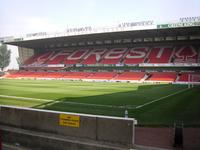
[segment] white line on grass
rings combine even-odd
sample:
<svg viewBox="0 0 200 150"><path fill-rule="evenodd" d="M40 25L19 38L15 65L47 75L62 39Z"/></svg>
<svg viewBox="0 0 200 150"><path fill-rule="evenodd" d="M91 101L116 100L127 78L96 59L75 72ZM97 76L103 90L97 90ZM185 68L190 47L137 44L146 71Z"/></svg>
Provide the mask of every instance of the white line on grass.
<svg viewBox="0 0 200 150"><path fill-rule="evenodd" d="M55 100L45 99L32 98L24 97L14 96L4 95L0 95L0 97L7 98L17 99L28 100L42 101L51 102L49 101L53 101Z"/></svg>
<svg viewBox="0 0 200 150"><path fill-rule="evenodd" d="M119 105L121 106L110 105L94 104L83 103L67 101L63 101L47 99L32 98L24 97L14 96L4 95L0 95L0 97L7 98L17 99L22 100L33 100L38 101L53 102L50 104L61 103L75 105L91 106L100 107L114 108L127 109L138 109L150 104L154 103L155 102L160 101L171 96L173 96L177 94L181 93L187 90L190 90L187 88L185 89L183 89L174 93L162 97L151 101L143 104L141 105ZM49 104L41 104L41 106L44 106Z"/></svg>
<svg viewBox="0 0 200 150"><path fill-rule="evenodd" d="M96 104L80 103L78 102L64 101L65 102L57 100L43 99L34 98L22 97L14 96L4 95L0 95L0 97L7 98L17 99L22 100L28 100L43 101L47 102L60 103L71 104L76 105L91 106L101 107L116 108L124 108L122 109L126 108L126 106L122 106L106 105ZM42 107L42 104L41 105Z"/></svg>
<svg viewBox="0 0 200 150"><path fill-rule="evenodd" d="M162 100L171 96L173 96L177 94L181 93L187 90L189 90L189 88L185 88L187 89L183 89L174 93L170 94L166 96L164 96L162 97L151 101L143 104L136 107L134 108L137 109L138 109L150 104L154 103L155 102Z"/></svg>

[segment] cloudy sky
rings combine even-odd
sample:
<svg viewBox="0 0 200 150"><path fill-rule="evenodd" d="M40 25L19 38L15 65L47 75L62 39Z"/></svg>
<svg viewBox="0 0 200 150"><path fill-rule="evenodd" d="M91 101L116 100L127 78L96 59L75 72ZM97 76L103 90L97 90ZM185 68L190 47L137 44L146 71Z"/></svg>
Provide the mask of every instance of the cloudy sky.
<svg viewBox="0 0 200 150"><path fill-rule="evenodd" d="M0 37L9 36L17 36L29 33L40 32L46 32L63 31L67 28L90 26L96 27L101 26L106 26L116 24L123 22L133 22L138 21L153 20L157 22L161 22L177 20L181 17L185 17L200 16L200 0L1 0L0 3ZM9 68L16 68L16 63L15 58L17 55L17 51L15 47L9 47L12 51L12 62Z"/></svg>

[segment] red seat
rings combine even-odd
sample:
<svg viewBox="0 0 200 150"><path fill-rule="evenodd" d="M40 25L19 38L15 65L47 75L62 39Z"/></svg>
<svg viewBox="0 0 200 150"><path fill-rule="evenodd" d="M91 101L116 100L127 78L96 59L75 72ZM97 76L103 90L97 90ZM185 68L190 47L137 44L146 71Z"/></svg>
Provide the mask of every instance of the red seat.
<svg viewBox="0 0 200 150"><path fill-rule="evenodd" d="M86 78L91 79L107 79L108 80L114 78L114 75L115 77L117 73L115 72L94 72L96 73L91 73L91 75Z"/></svg>
<svg viewBox="0 0 200 150"><path fill-rule="evenodd" d="M180 47L176 47L176 51L174 57L174 62L177 63L197 63L198 61L198 51L195 47L191 46L182 46Z"/></svg>
<svg viewBox="0 0 200 150"><path fill-rule="evenodd" d="M64 64L74 65L80 63L85 55L89 52L88 51L87 49L80 49L82 50L77 50L75 51L64 60Z"/></svg>
<svg viewBox="0 0 200 150"><path fill-rule="evenodd" d="M200 82L200 73L181 73L180 77L179 77L178 81L183 82L190 82L188 81L193 82Z"/></svg>
<svg viewBox="0 0 200 150"><path fill-rule="evenodd" d="M106 51L106 49L96 49L89 51L89 53L84 57L82 62L80 63L83 64L97 64L101 59L103 55Z"/></svg>
<svg viewBox="0 0 200 150"><path fill-rule="evenodd" d="M151 72L151 77L148 79L151 81L168 81L172 82L176 80L177 74L174 72L153 72L152 74Z"/></svg>
<svg viewBox="0 0 200 150"><path fill-rule="evenodd" d="M90 73L88 72L65 72L63 78L74 79L82 79L87 78L88 75L89 77Z"/></svg>
<svg viewBox="0 0 200 150"><path fill-rule="evenodd" d="M145 75L145 73L143 72L123 72L123 73L118 75L118 76L113 79L115 80L141 80Z"/></svg>
<svg viewBox="0 0 200 150"><path fill-rule="evenodd" d="M58 51L55 55L51 57L47 63L48 64L63 64L64 59L66 59L66 57L70 55L72 52L73 51L67 50L61 50L63 51Z"/></svg>
<svg viewBox="0 0 200 150"><path fill-rule="evenodd" d="M173 52L173 48L169 47L155 47L153 48L152 48L150 52L148 57L149 61L148 63L168 63L170 62L170 58L171 58Z"/></svg>
<svg viewBox="0 0 200 150"><path fill-rule="evenodd" d="M187 82L188 82L188 80L189 74L187 73L182 73L180 76L178 81Z"/></svg>
<svg viewBox="0 0 200 150"><path fill-rule="evenodd" d="M102 64L119 64L121 60L126 52L127 48L115 48L110 50L104 55L104 58L99 62Z"/></svg>
<svg viewBox="0 0 200 150"><path fill-rule="evenodd" d="M195 63L199 62L198 57L199 53L196 47L192 46L181 46L173 48L170 46L165 46L161 47L154 47L149 50L149 47L135 47L128 50L127 48L114 48L109 50L105 49L95 49L91 50L85 49L73 50L51 51L45 52L41 54L33 56L24 62L25 67L38 67L46 65L55 64L53 65L60 64L72 65L79 64L89 65L92 64L104 64L109 65L124 64L122 63L129 65L133 64L148 63L152 63L152 64L156 63L160 64L165 63Z"/></svg>
<svg viewBox="0 0 200 150"><path fill-rule="evenodd" d="M124 62L124 64L135 64L144 63L145 58L148 52L148 48L146 47L137 47L139 48L134 48L130 49L128 53L125 57Z"/></svg>

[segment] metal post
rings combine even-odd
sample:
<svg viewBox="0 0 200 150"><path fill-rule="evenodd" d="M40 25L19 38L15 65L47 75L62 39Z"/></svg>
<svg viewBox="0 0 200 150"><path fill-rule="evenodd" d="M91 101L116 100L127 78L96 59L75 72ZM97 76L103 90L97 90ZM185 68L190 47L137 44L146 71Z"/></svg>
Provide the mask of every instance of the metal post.
<svg viewBox="0 0 200 150"><path fill-rule="evenodd" d="M188 88L192 87L190 85L191 79L190 81L191 75L190 73L188 76Z"/></svg>

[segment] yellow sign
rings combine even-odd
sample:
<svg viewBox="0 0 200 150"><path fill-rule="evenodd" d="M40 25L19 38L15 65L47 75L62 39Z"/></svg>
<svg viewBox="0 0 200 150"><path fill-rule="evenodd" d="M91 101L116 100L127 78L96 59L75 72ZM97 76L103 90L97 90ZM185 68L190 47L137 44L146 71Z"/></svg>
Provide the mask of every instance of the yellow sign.
<svg viewBox="0 0 200 150"><path fill-rule="evenodd" d="M75 115L61 114L60 113L59 120L59 125L64 126L74 127L79 128L80 126L80 116Z"/></svg>

